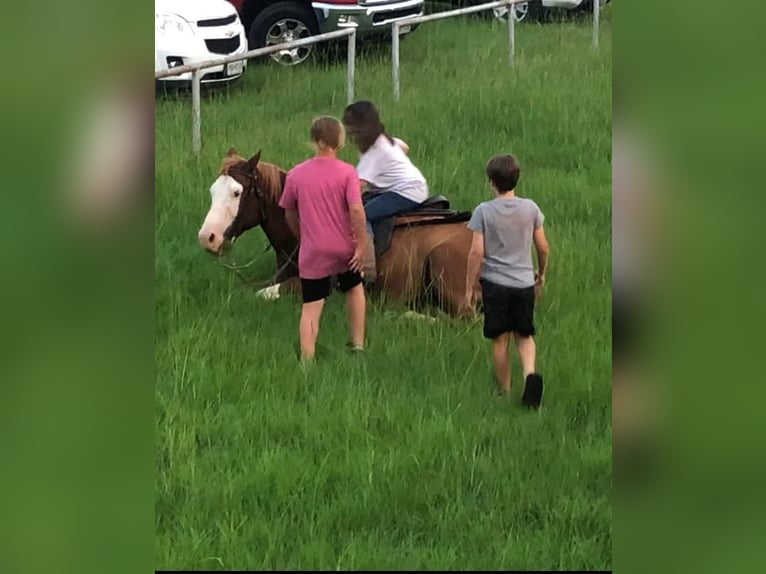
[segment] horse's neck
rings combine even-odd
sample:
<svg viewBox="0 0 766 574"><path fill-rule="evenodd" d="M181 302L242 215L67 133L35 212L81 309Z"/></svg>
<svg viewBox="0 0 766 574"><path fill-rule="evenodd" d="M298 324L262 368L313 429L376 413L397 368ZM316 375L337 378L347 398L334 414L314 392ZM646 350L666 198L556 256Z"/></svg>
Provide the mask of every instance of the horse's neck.
<svg viewBox="0 0 766 574"><path fill-rule="evenodd" d="M262 228L272 247L276 250L291 250L297 244L297 240L290 230L286 222L283 210L277 206L269 206L267 209L267 218L264 224L262 224Z"/></svg>
<svg viewBox="0 0 766 574"><path fill-rule="evenodd" d="M263 231L270 243L277 253L282 251L288 254L294 250L298 243L297 239L292 233L286 221L284 211L278 204L283 191L283 186L280 184L278 193L269 196L265 207L266 215L266 220L262 227ZM278 170L281 176L279 181L284 181L285 173L276 166L269 164L263 164L267 168Z"/></svg>

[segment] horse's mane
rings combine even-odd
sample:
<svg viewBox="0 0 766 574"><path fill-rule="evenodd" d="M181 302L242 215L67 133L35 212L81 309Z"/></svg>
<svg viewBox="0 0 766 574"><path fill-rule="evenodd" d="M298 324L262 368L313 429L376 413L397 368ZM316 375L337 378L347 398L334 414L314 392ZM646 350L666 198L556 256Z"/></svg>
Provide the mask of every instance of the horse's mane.
<svg viewBox="0 0 766 574"><path fill-rule="evenodd" d="M265 162L259 162L256 168L259 182L262 189L268 200L276 204L279 200L282 190L282 184L285 174L283 170L276 165ZM229 170L243 163L246 163L248 160L236 154L231 154L223 158L220 169L220 175L229 175Z"/></svg>
<svg viewBox="0 0 766 574"><path fill-rule="evenodd" d="M246 163L248 160L236 154L230 154L223 158L220 169L220 175L228 175L229 170L237 165L241 163Z"/></svg>
<svg viewBox="0 0 766 574"><path fill-rule="evenodd" d="M257 166L258 176L259 180L262 184L262 188L264 193L273 204L278 203L281 195L284 179L286 175L284 171L274 164L259 162Z"/></svg>

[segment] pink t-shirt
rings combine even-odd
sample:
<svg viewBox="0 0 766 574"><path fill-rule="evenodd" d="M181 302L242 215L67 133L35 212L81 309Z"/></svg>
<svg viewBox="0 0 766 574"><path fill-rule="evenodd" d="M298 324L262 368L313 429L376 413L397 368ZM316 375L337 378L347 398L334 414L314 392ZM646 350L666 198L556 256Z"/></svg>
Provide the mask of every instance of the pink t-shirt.
<svg viewBox="0 0 766 574"><path fill-rule="evenodd" d="M362 203L359 181L355 168L350 164L334 158L319 158L315 157L299 164L289 171L279 206L287 210L297 210L300 224L299 276L305 279L318 279L348 271L349 263L354 251L353 233L348 206Z"/></svg>

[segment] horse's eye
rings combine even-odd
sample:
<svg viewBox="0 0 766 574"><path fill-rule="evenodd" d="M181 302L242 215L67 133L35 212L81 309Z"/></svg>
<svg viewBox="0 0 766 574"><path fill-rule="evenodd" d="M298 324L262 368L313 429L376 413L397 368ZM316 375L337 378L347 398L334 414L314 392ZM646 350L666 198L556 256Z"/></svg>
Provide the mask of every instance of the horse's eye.
<svg viewBox="0 0 766 574"><path fill-rule="evenodd" d="M234 191L234 197L237 198L239 197L241 193L240 191L236 191L235 193Z"/></svg>

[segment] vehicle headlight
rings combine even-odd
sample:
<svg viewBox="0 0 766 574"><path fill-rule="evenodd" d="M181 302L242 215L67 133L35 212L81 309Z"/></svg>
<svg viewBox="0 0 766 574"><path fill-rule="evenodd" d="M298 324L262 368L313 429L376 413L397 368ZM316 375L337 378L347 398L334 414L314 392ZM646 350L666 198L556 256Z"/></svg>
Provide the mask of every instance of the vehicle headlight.
<svg viewBox="0 0 766 574"><path fill-rule="evenodd" d="M155 14L155 28L162 33L167 35L184 34L193 34L193 30L190 24L183 18L175 14L167 13Z"/></svg>

